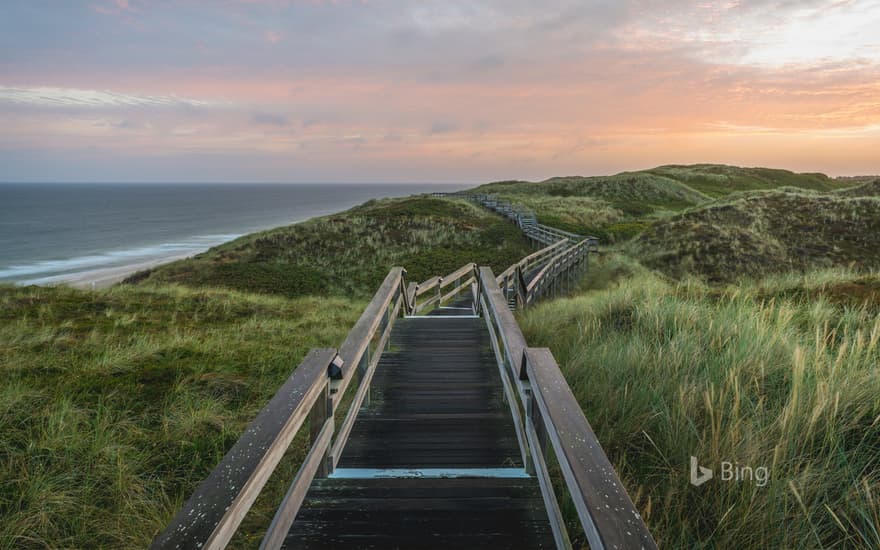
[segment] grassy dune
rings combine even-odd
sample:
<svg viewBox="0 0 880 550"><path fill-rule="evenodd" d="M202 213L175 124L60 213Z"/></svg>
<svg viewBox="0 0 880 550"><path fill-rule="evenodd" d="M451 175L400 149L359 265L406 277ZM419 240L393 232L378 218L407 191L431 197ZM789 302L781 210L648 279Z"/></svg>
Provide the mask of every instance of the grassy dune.
<svg viewBox="0 0 880 550"><path fill-rule="evenodd" d="M540 222L571 231L598 236L607 243L621 242L636 236L655 222L675 213L742 191L775 189L784 186L807 190L830 191L852 186L854 182L834 180L822 174L797 174L789 171L760 168L744 168L721 165L702 164L690 166L665 166L637 172L627 172L611 176L585 177L556 177L540 182L511 181L491 183L479 187L478 191L490 193L534 209Z"/></svg>
<svg viewBox="0 0 880 550"><path fill-rule="evenodd" d="M412 281L451 271L470 260L504 268L531 250L517 229L504 220L464 202L414 198L371 202L345 213L243 237L197 257L136 275L128 284L97 292L52 288L0 286L0 548L141 548L148 545L311 348L339 346L392 265L405 265ZM234 540L234 547L252 548L259 542L254 538L267 524L306 449L301 437Z"/></svg>
<svg viewBox="0 0 880 550"><path fill-rule="evenodd" d="M497 271L503 270L531 250L516 226L466 201L413 197L412 198L371 201L344 213L319 218L299 224L248 235L215 248L194 258L171 263L152 271L130 277L129 282L177 283L192 286L209 286L289 296L313 295L372 296L392 265L406 266L409 281L421 281L438 274L446 274L471 261L491 266Z"/></svg>
<svg viewBox="0 0 880 550"><path fill-rule="evenodd" d="M703 207L695 208L655 224L637 239L634 254L647 264L677 278L696 273L712 281L732 281L744 275L755 275L823 267L856 265L867 268L880 268L880 196L861 196L857 193L871 192L870 188L850 190L845 193L815 193L784 188L780 190L741 193Z"/></svg>
<svg viewBox="0 0 880 550"><path fill-rule="evenodd" d="M670 165L645 171L650 174L671 178L710 197L716 198L726 196L732 193L742 191L773 189L782 186L786 186L809 190L829 191L845 187L848 183L833 179L821 173L795 173L785 170L765 168L749 168L721 165L700 164L688 166Z"/></svg>
<svg viewBox="0 0 880 550"><path fill-rule="evenodd" d="M530 345L550 347L653 532L663 547L880 547L880 275L870 269L880 267L880 200L877 181L837 181L815 174L703 165L665 167L606 178L554 178L541 183L501 182L479 188L532 207L546 224L600 236L606 244L630 240L593 265L578 292L519 314ZM411 280L422 280L472 261L501 270L531 250L513 224L463 201L415 197L370 202L347 212L243 237L192 258L135 275L124 285L95 293L61 288L0 288L0 548L94 547L138 548L146 545L217 462L310 347L338 347L391 265L405 265ZM720 482L697 489L687 483L687 462L691 453L710 466L723 459L771 469L768 487ZM305 451L300 438L244 525L234 547L252 547Z"/></svg>
<svg viewBox="0 0 880 550"><path fill-rule="evenodd" d="M606 253L589 271L578 291L519 314L529 345L550 347L604 446L662 548L880 548L880 252L880 180L832 180L820 174L797 174L776 170L700 165L666 167L608 178L555 178L540 183L506 182L482 188L535 209L540 220L605 237ZM689 456L718 471L722 460L770 470L768 486L713 480L700 488L689 485ZM615 249L606 245L635 235L635 240Z"/></svg>
<svg viewBox="0 0 880 550"><path fill-rule="evenodd" d="M118 287L95 293L62 288L18 288L0 286L0 508L0 548L142 548L159 532L193 489L212 469L250 421L311 347L335 347L343 340L365 304L336 298L278 298L207 289ZM300 441L293 455L305 456Z"/></svg>
<svg viewBox="0 0 880 550"><path fill-rule="evenodd" d="M873 180L864 182L862 184L852 187L840 190L839 193L844 196L857 197L875 197L880 198L880 178L878 178Z"/></svg>
<svg viewBox="0 0 880 550"><path fill-rule="evenodd" d="M580 294L539 305L522 315L522 327L531 346L550 346L604 446L662 548L793 548L797 547L880 548L880 342L880 276L834 270L765 279L727 287L710 286L691 280L671 284L622 255L613 255L591 271ZM722 460L770 468L768 486L714 480L699 488L688 484L689 455L716 469Z"/></svg>

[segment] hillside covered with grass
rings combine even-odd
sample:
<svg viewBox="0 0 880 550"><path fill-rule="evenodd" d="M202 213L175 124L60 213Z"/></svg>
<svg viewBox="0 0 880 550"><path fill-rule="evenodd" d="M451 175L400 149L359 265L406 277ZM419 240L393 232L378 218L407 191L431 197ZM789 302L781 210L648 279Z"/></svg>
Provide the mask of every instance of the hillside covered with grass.
<svg viewBox="0 0 880 550"><path fill-rule="evenodd" d="M519 314L529 345L550 347L603 445L662 548L880 548L880 248L880 180L834 180L818 174L797 174L776 170L701 165L688 167L671 166L605 178L553 178L540 183L502 182L480 188L534 209L544 223L567 222L570 229L604 236L604 246L577 290L563 298L546 301ZM768 485L715 481L698 488L688 482L690 455L717 469L722 460L769 469Z"/></svg>
<svg viewBox="0 0 880 550"><path fill-rule="evenodd" d="M338 347L366 304L345 299L305 297L290 299L204 288L122 286L95 292L55 288L0 286L0 548L145 548L225 453L311 347ZM270 520L272 508L258 508L249 521ZM305 440L296 442L291 452L294 462L305 455ZM269 487L279 501L285 487L277 482Z"/></svg>
<svg viewBox="0 0 880 550"><path fill-rule="evenodd" d="M515 226L469 202L417 196L408 198L371 201L345 212L245 236L210 250L193 258L167 264L152 271L131 276L128 282L173 283L195 287L208 286L288 296L329 295L370 297L392 266L405 266L409 281L420 282L432 276L449 273L469 262L491 265L498 273L530 252L529 245Z"/></svg>
<svg viewBox="0 0 880 550"><path fill-rule="evenodd" d="M543 303L521 315L522 328L531 346L550 346L581 406L661 548L880 548L880 340L880 276L839 269L775 276L731 286L708 285L692 279L672 283L623 255L612 252L592 267L580 290L568 297ZM768 485L714 480L698 488L688 482L688 462L692 455L716 469L722 460L769 469Z"/></svg>
<svg viewBox="0 0 880 550"><path fill-rule="evenodd" d="M815 268L854 265L866 268L880 269L880 196L859 195L850 190L846 193L816 193L784 188L779 190L740 193L659 221L651 226L637 239L634 254L646 264L676 278L694 274L712 281L732 281L740 277L792 271L803 271Z"/></svg>
<svg viewBox="0 0 880 550"><path fill-rule="evenodd" d="M478 187L476 191L494 194L509 201L532 208L536 212L539 222L582 234L595 235L607 243L621 242L637 235L653 223L675 213L742 191L768 190L786 187L817 191L832 191L852 186L855 182L836 180L822 174L799 174L784 170L761 168L745 168L722 165L701 164L689 166L664 166L653 169L607 176L582 177L576 176L551 178L540 182L510 181L491 183Z"/></svg>
<svg viewBox="0 0 880 550"><path fill-rule="evenodd" d="M587 416L661 547L880 547L880 286L880 210L877 180L841 180L777 170L698 165L673 166L598 178L562 177L538 183L498 182L478 188L534 209L543 223L602 237L602 248L576 292L518 313L529 344L551 348ZM94 547L142 548L158 533L311 347L338 347L391 266L404 265L411 282L446 273L472 261L500 271L533 250L512 223L462 200L418 197L371 201L349 211L246 236L196 256L135 275L124 284L105 290L0 286L0 548ZM769 486L719 483L698 489L687 484L687 460L691 454L708 463L725 459L771 468ZM305 442L300 438L244 526L233 547L252 548L303 455Z"/></svg>
<svg viewBox="0 0 880 550"><path fill-rule="evenodd" d="M506 221L466 202L413 197L370 202L346 212L243 237L188 260L175 262L130 278L129 283L99 291L0 285L0 548L144 548L162 529L312 347L339 347L392 265L407 266L409 280L418 281L452 271L471 260L502 269L531 251L520 232ZM299 437L234 540L233 548L252 548L260 541L249 537L267 526L306 450L303 437Z"/></svg>

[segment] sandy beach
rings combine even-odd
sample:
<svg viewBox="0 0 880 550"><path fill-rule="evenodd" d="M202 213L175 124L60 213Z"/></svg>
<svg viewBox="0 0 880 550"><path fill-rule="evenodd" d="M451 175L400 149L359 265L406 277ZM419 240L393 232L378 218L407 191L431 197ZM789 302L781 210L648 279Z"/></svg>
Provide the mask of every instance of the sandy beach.
<svg viewBox="0 0 880 550"><path fill-rule="evenodd" d="M102 268L80 272L49 277L40 280L38 284L42 286L55 286L64 285L82 289L100 289L109 287L123 280L131 274L177 260L193 256L198 253L188 252L187 253L148 260L125 265Z"/></svg>

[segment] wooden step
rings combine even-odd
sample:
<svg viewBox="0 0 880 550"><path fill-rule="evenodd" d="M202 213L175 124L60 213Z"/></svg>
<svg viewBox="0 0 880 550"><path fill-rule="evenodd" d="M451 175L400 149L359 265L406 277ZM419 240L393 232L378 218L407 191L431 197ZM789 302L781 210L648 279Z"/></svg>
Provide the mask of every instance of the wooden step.
<svg viewBox="0 0 880 550"><path fill-rule="evenodd" d="M372 382L370 403L362 408L340 459L339 468L372 468L513 467L523 465L508 404L504 400L501 379L483 318L401 318L395 325L391 340L391 349L382 355Z"/></svg>
<svg viewBox="0 0 880 550"><path fill-rule="evenodd" d="M545 508L536 482L532 479L457 478L453 479L317 479L310 489L306 502L285 542L285 548L323 549L355 548L392 549L428 549L459 550L474 549L555 548Z"/></svg>

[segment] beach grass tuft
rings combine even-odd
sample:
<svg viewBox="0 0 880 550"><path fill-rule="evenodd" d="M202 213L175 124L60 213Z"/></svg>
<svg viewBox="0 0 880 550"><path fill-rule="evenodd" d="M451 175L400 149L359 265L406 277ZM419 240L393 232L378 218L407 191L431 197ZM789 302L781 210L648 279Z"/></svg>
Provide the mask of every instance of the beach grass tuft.
<svg viewBox="0 0 880 550"><path fill-rule="evenodd" d="M838 269L757 279L719 288L692 278L670 282L626 257L611 253L586 276L580 292L542 304L521 314L522 327L530 345L550 347L604 447L661 547L685 548L879 547L880 473L880 294L853 293L843 289L880 286L880 275ZM770 470L767 486L718 479L721 461ZM689 456L714 469L717 477L699 488L689 484Z"/></svg>

